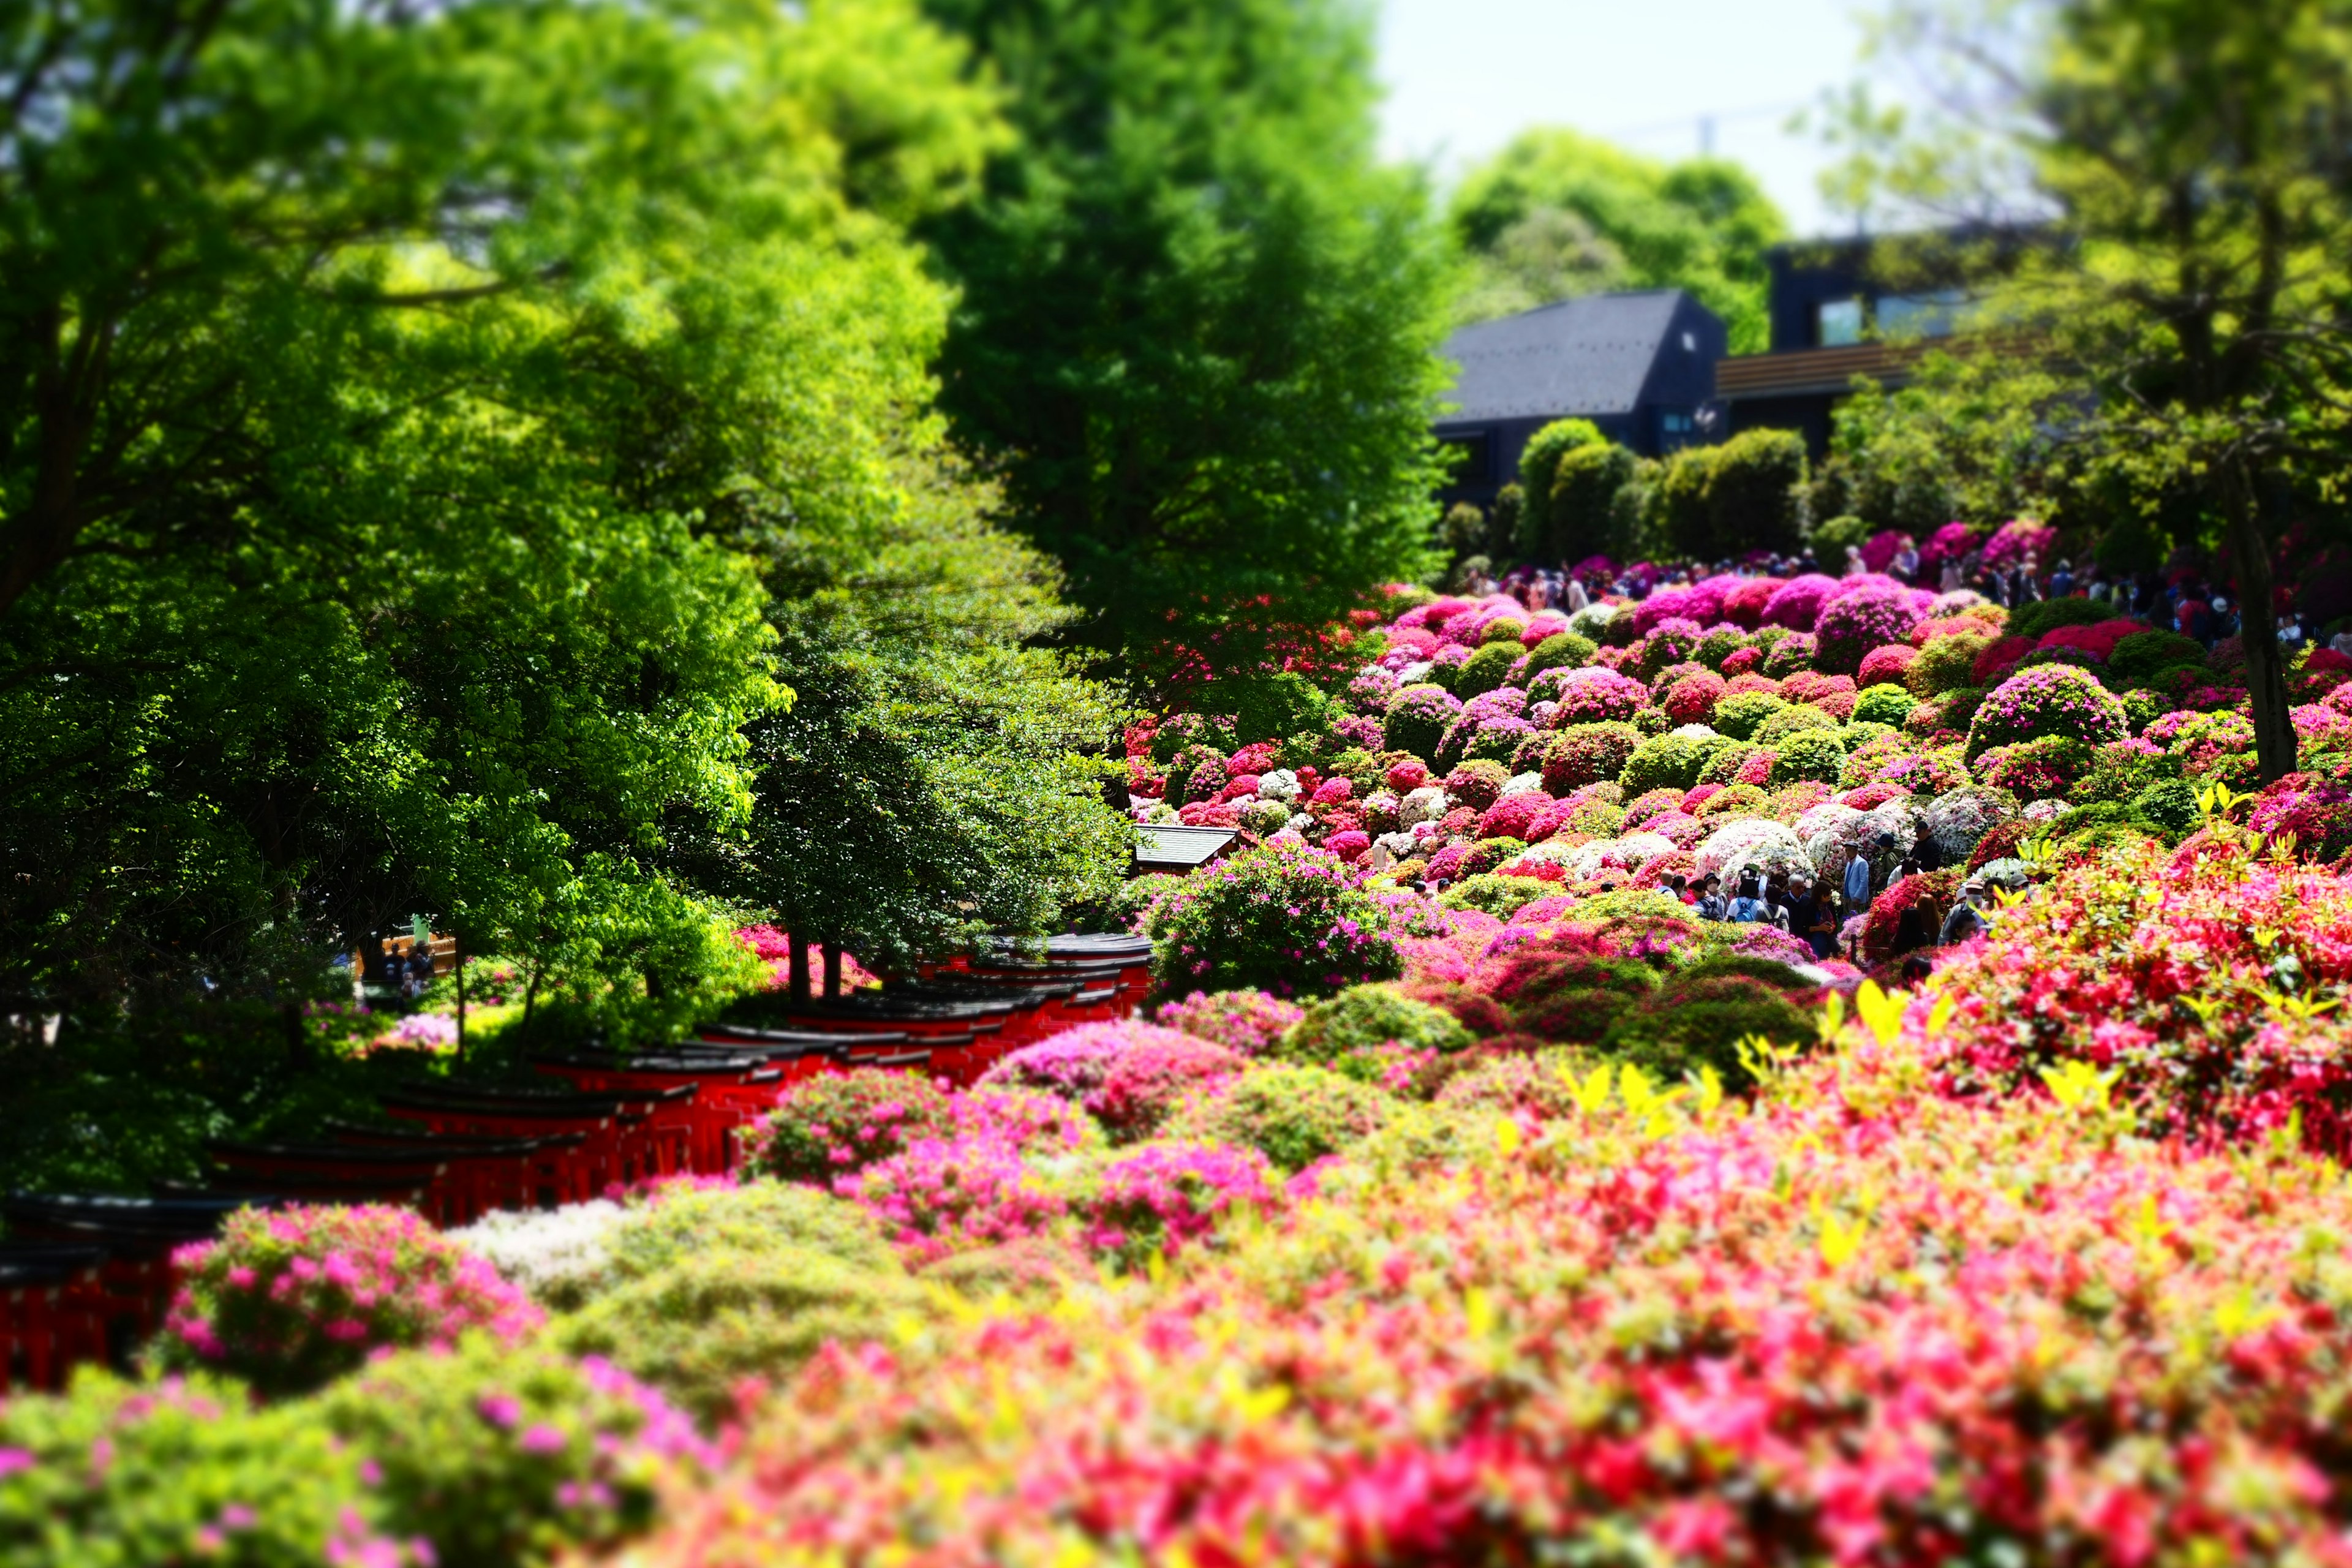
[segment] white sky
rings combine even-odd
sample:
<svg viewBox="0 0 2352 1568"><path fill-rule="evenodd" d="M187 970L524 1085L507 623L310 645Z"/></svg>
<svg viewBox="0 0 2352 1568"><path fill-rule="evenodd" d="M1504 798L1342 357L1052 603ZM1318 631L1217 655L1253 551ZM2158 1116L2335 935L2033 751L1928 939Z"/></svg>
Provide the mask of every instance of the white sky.
<svg viewBox="0 0 2352 1568"><path fill-rule="evenodd" d="M1381 74L1390 91L1383 115L1385 150L1393 157L1429 161L1446 181L1530 125L1562 123L1664 159L1696 153L1701 116L1716 117L1715 151L1748 165L1803 237L1836 226L1820 201L1813 177L1830 156L1811 135L1787 129L1791 115L1862 74L1856 0L1381 0Z"/></svg>

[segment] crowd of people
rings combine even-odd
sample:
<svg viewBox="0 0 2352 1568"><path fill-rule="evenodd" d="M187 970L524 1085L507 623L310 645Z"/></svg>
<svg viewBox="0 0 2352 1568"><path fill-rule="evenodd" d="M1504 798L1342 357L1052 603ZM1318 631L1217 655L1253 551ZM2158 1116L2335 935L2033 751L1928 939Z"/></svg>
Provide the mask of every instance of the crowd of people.
<svg viewBox="0 0 2352 1568"><path fill-rule="evenodd" d="M1874 869L1872 858L1855 854L1839 877L1815 880L1801 872L1790 876L1746 874L1730 885L1714 874L1695 879L1670 874L1663 888L1706 921L1769 924L1809 945L1818 958L1854 957L1854 938L1840 939L1851 921L1867 912L1872 898L1903 878L1937 868L1924 862L1937 858L1933 844L1925 840L1916 854L1895 857L1895 839L1887 835L1879 845L1886 867ZM1923 906L1906 910L1898 921L1894 948L1898 955L1967 940L1987 927L1990 915L1984 884L1971 880L1949 910L1940 916Z"/></svg>

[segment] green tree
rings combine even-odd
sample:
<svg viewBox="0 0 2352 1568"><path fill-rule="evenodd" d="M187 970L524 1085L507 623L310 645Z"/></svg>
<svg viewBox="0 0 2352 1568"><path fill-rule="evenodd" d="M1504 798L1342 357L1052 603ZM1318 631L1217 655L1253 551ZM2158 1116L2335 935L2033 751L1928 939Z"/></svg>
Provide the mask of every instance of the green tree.
<svg viewBox="0 0 2352 1568"><path fill-rule="evenodd" d="M786 523L853 550L903 506L887 457L924 401L947 303L902 226L970 186L992 133L986 94L960 81L961 50L897 0L827 0L793 12L702 0L653 5L254 4L18 8L0 15L15 79L0 156L0 734L4 734L0 986L16 1012L187 996L200 982L298 1011L336 946L419 909L448 921L470 948L507 950L576 1000L593 980L677 1023L681 995L732 961L710 938L716 906L676 871L678 846L745 831L753 795L742 726L784 699L753 558Z"/></svg>
<svg viewBox="0 0 2352 1568"><path fill-rule="evenodd" d="M941 401L961 440L1001 471L1011 524L1060 561L1088 618L1079 635L1113 649L1220 636L1224 655L1249 663L1236 611L1270 599L1298 625L1336 618L1378 584L1430 572L1431 494L1443 482L1427 426L1445 374L1432 352L1442 336L1449 265L1416 178L1376 164L1370 16L1342 0L925 0L929 13L971 41L1004 87L1018 139L991 163L983 197L927 229L961 296L941 365Z"/></svg>
<svg viewBox="0 0 2352 1568"><path fill-rule="evenodd" d="M1701 159L1667 165L1567 129L1545 128L1528 131L1465 178L1450 204L1450 221L1474 264L1473 277L1457 307L1463 321L1488 320L1571 295L1626 289L1681 287L1726 321L1732 353L1760 353L1769 343L1767 248L1787 237L1785 220L1747 171L1726 160Z"/></svg>
<svg viewBox="0 0 2352 1568"><path fill-rule="evenodd" d="M2041 5L1904 0L1889 14L1887 38L1944 79L1937 100L1969 106L1970 112L1914 126L1855 105L1847 130L1858 140L1846 186L1939 209L2024 210L2050 221L2054 243L2024 248L2005 272L1984 279L1986 321L2010 335L2002 361L2032 374L2055 374L2086 392L2047 409L2086 481L2142 514L2186 521L2181 498L2194 498L2197 531L2223 559L2239 592L2262 776L2273 780L2294 769L2297 752L2272 616L2274 545L2305 496L2335 507L2352 451L2352 177L2341 126L2352 89L2352 18L2320 0L2044 0Z"/></svg>
<svg viewBox="0 0 2352 1568"><path fill-rule="evenodd" d="M1546 555L1558 531L1554 498L1558 472L1564 458L1573 451L1608 445L1605 437L1592 422L1579 417L1553 421L1531 435L1519 458L1519 481L1524 499L1512 543L1523 557L1534 558Z"/></svg>
<svg viewBox="0 0 2352 1568"><path fill-rule="evenodd" d="M987 521L990 499L942 464L913 466L907 509L886 534L852 557L822 538L785 541L771 570L772 612L797 700L750 731L760 774L750 843L710 842L725 868L705 878L776 912L795 936L847 946L869 963L902 963L982 931L1045 933L1072 903L1107 898L1128 871L1132 827L1104 801L1104 782L1125 773L1115 747L1129 714L1111 689L1080 675L1070 654L1036 645L1074 617L1057 599L1051 562Z"/></svg>
<svg viewBox="0 0 2352 1568"><path fill-rule="evenodd" d="M1609 443L1580 447L1562 456L1554 476L1549 507L1551 531L1547 558L1570 564L1597 553L1627 559L1626 494L1636 483L1639 459L1627 448Z"/></svg>

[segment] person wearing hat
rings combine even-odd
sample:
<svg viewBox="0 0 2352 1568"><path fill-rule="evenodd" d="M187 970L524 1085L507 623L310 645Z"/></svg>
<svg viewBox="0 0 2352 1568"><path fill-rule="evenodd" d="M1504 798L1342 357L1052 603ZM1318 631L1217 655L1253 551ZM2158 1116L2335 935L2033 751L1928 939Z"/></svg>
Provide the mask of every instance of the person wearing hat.
<svg viewBox="0 0 2352 1568"><path fill-rule="evenodd" d="M1972 880L1963 886L1961 894L1944 921L1939 936L1939 944L1947 946L1968 941L1989 929L1980 906L1987 893L1983 883Z"/></svg>

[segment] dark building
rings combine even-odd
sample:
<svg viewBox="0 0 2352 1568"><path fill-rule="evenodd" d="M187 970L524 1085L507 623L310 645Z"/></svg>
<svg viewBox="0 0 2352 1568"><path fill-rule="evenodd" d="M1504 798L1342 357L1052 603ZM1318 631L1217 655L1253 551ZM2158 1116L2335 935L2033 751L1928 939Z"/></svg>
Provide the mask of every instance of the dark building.
<svg viewBox="0 0 2352 1568"><path fill-rule="evenodd" d="M1499 489L1516 479L1521 454L1533 434L1554 420L1573 416L1591 420L1608 438L1648 457L1703 439L1701 411L1714 392L1716 364L1727 350L1726 330L1720 319L1677 289L1580 297L1459 330L1448 340L1444 353L1462 368L1435 433L1464 458L1441 500L1490 505Z"/></svg>
<svg viewBox="0 0 2352 1568"><path fill-rule="evenodd" d="M1730 435L1759 427L1801 431L1817 459L1828 450L1833 405L1849 394L1858 374L1892 388L1905 384L1927 342L1948 334L1967 295L1960 289L1916 281L1890 287L1872 278L1877 241L1864 238L1842 241L1810 241L1777 247L1769 254L1770 346L1766 353L1726 358L1716 366L1715 395L1725 410Z"/></svg>

